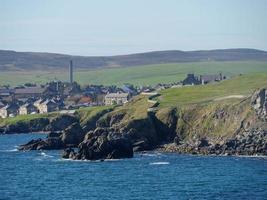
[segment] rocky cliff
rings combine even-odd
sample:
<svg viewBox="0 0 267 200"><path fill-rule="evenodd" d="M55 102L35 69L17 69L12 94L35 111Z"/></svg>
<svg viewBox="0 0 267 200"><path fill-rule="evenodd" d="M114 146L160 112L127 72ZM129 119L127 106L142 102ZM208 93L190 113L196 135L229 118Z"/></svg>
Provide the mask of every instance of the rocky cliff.
<svg viewBox="0 0 267 200"><path fill-rule="evenodd" d="M93 160L97 159L126 158L132 157L134 151L156 150L181 153L202 154L231 155L267 155L267 118L266 109L267 101L265 88L257 91L250 97L243 99L228 99L224 100L178 107L159 107L152 110L148 108L151 106L144 96L139 96L135 98L125 106L121 106L114 109L96 113L91 117L84 121L79 120L66 127L58 133L53 133L49 134L47 139L43 140L31 141L27 144L20 147L21 150L50 149L66 149L62 157L73 159L86 159Z"/></svg>

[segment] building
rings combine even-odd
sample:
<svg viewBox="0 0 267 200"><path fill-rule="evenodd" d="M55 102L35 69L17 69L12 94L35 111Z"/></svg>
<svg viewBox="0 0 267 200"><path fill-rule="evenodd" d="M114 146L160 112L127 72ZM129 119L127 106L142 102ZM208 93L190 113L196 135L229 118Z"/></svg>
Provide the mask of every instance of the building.
<svg viewBox="0 0 267 200"><path fill-rule="evenodd" d="M193 74L187 74L187 77L182 81L183 85L193 85L206 84L214 82L218 82L225 79L226 78L224 75L223 77L221 73L220 74L206 75L201 75L198 77Z"/></svg>
<svg viewBox="0 0 267 200"><path fill-rule="evenodd" d="M45 88L39 87L28 87L26 88L19 88L14 90L14 95L16 99L21 98L31 98L31 97L35 98L43 96L45 92Z"/></svg>
<svg viewBox="0 0 267 200"><path fill-rule="evenodd" d="M198 78L198 77L193 74L187 74L187 76L182 82L183 85L196 85L201 84L201 82Z"/></svg>
<svg viewBox="0 0 267 200"><path fill-rule="evenodd" d="M11 89L1 88L0 89L0 97L7 97L11 96L14 92L15 91Z"/></svg>
<svg viewBox="0 0 267 200"><path fill-rule="evenodd" d="M47 100L44 99L37 99L39 100L35 101L33 105L39 110L39 106L44 102Z"/></svg>
<svg viewBox="0 0 267 200"><path fill-rule="evenodd" d="M0 109L4 107L5 105L1 100L0 103Z"/></svg>
<svg viewBox="0 0 267 200"><path fill-rule="evenodd" d="M220 74L208 75L200 75L200 78L201 84L206 84L214 82L218 82L226 78L224 77L223 77L221 73Z"/></svg>
<svg viewBox="0 0 267 200"><path fill-rule="evenodd" d="M128 102L129 98L129 93L110 93L106 95L104 101L105 105L121 105L127 102Z"/></svg>
<svg viewBox="0 0 267 200"><path fill-rule="evenodd" d="M39 105L39 108L38 106L39 113L46 113L55 111L59 110L57 103L52 100L47 100L45 101Z"/></svg>
<svg viewBox="0 0 267 200"><path fill-rule="evenodd" d="M9 104L11 105L7 105L0 109L0 117L2 118L13 117L17 115L18 114L18 110L19 108L17 104Z"/></svg>
<svg viewBox="0 0 267 200"><path fill-rule="evenodd" d="M23 105L19 108L19 113L20 115L24 115L28 114L37 113L38 111L36 107L32 104L31 103L27 103Z"/></svg>

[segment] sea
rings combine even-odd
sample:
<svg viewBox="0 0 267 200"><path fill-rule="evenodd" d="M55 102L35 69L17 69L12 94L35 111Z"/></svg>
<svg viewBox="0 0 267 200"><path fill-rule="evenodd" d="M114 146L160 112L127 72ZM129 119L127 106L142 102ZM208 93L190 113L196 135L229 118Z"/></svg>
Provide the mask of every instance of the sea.
<svg viewBox="0 0 267 200"><path fill-rule="evenodd" d="M165 200L169 199L173 200L182 199L211 199L255 200L267 199L267 157L244 157L183 155L166 153L148 152L135 154L133 159L126 159L99 161L78 161L66 160L61 158L62 151L35 151L23 152L17 151L18 145L25 143L32 139L43 138L46 134L22 134L0 135L0 200L26 200L30 199L45 200L61 199L72 200L80 199L99 200L109 200L113 199L124 200L151 200L160 199Z"/></svg>

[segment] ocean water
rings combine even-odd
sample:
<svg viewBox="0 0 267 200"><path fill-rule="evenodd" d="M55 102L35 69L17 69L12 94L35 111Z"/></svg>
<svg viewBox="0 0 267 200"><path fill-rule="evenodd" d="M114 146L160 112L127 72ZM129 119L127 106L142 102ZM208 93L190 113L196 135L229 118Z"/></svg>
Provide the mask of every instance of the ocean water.
<svg viewBox="0 0 267 200"><path fill-rule="evenodd" d="M16 151L16 146L24 143L34 138L45 137L45 135L39 134L20 134L16 135L4 135L0 136L0 199L14 199L18 200L37 199L43 200L60 199L124 199L128 200L133 199L204 199L247 199L251 200L258 199L267 199L267 158L261 157L233 157L197 156L170 154L150 153L136 154L133 159L114 160L101 162L95 161L73 161L60 159L61 151L42 151L20 152Z"/></svg>

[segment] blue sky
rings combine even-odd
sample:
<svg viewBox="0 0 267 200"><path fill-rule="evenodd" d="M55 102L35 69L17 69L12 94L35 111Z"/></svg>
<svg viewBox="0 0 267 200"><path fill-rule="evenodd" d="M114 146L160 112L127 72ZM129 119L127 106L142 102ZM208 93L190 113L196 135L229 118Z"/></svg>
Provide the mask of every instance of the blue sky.
<svg viewBox="0 0 267 200"><path fill-rule="evenodd" d="M222 48L254 48L267 50L267 0L262 0L0 0L0 49L7 49L19 51L31 51L64 53L78 55L110 55L125 54L158 50L168 50L172 49L183 50L215 49Z"/></svg>

